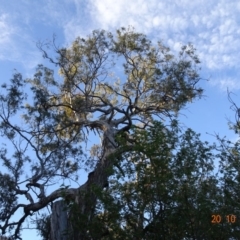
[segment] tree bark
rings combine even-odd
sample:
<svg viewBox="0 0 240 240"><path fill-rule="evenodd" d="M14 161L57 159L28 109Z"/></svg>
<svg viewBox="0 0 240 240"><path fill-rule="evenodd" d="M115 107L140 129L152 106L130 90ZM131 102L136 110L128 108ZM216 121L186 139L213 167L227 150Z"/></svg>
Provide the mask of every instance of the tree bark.
<svg viewBox="0 0 240 240"><path fill-rule="evenodd" d="M51 219L51 227L50 240L69 240L66 234L68 229L68 219L66 207L64 201L61 200L53 203Z"/></svg>

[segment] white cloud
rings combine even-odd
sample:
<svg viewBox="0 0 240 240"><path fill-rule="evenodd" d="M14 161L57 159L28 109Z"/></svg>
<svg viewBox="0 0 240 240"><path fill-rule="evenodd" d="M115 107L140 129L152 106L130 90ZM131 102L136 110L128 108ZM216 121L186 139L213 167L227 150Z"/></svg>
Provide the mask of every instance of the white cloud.
<svg viewBox="0 0 240 240"><path fill-rule="evenodd" d="M210 83L212 86L216 86L222 91L226 93L227 90L235 92L239 90L240 90L240 83L239 79L231 77L223 76L225 77L220 77L215 79L214 81L210 81Z"/></svg>
<svg viewBox="0 0 240 240"><path fill-rule="evenodd" d="M238 1L220 1L216 4L216 0L203 1L199 0L193 1L184 0L180 1L168 1L160 2L156 0L145 1L141 0L132 1L122 0L117 1L105 0L98 1L90 0L88 6L90 10L89 13L97 28L102 28L110 30L124 26L132 25L138 30L147 34L151 34L161 39L163 35L166 42L170 39L174 42L188 43L190 39L204 58L202 60L207 67L214 70L224 67L237 66L236 57L236 53L240 58L240 44L237 43L240 36L238 23L240 19L238 8L240 8Z"/></svg>
<svg viewBox="0 0 240 240"><path fill-rule="evenodd" d="M9 42L11 34L14 32L14 29L9 26L8 25L7 20L7 16L6 14L2 14L1 16L0 14L0 43L1 45L6 43Z"/></svg>
<svg viewBox="0 0 240 240"><path fill-rule="evenodd" d="M226 89L226 87L233 89L240 89L237 79L237 76L233 76L239 66L240 52L240 46L239 42L240 36L240 25L239 27L240 17L239 12L240 8L240 4L238 0L219 0L221 1L210 0L206 1L198 0L193 1L185 0L166 1L152 0L147 1L141 0L130 1L126 0L120 0L116 1L108 0L94 1L96 0L82 1L75 0L75 5L79 7L85 2L85 7L89 10L83 14L88 20L88 28L79 28L80 21L69 21L65 28L65 33L69 35L70 32L84 34L87 30L89 34L94 29L102 28L107 30L112 31L123 26L125 27L131 25L138 31L147 34L153 39L159 39L166 43L169 47L175 51L179 50L181 44L185 44L189 42L193 43L196 48L202 63L202 67L211 75L218 71L223 71L232 72L231 77L227 76L222 79L212 79L220 89Z"/></svg>
<svg viewBox="0 0 240 240"><path fill-rule="evenodd" d="M38 51L34 42L25 32L12 21L12 17L6 14L2 14L0 17L0 60L4 61L5 60L21 63L26 69L33 68L37 65L40 55L39 51Z"/></svg>
<svg viewBox="0 0 240 240"><path fill-rule="evenodd" d="M190 42L194 44L202 62L203 67L209 71L213 72L225 69L234 69L239 67L240 51L240 29L239 25L240 19L240 4L238 0L221 0L217 1L213 0L204 1L200 0L191 1L187 0L164 1L154 0L137 0L133 1L123 0L114 1L110 0L63 0L61 4L55 0L46 1L45 4L24 0L19 0L18 4L9 3L8 10L11 16L11 18L3 12L0 19L0 58L14 59L20 61L28 55L27 59L37 59L36 63L40 58L34 43L37 39L31 33L35 27L35 23L46 26L52 31L48 36L60 30L65 38L62 42L69 45L79 35L84 36L89 35L93 29L104 29L112 31L123 26L126 27L130 25L134 26L137 31L145 33L155 40L161 40L175 51L179 50L180 45ZM41 33L42 39L45 35L44 29Z"/></svg>
<svg viewBox="0 0 240 240"><path fill-rule="evenodd" d="M4 50L5 52L7 47L9 48L11 44L11 36L14 34L15 30L13 26L12 27L8 21L8 16L6 14L2 14L1 16L0 14L0 59L3 58L4 54Z"/></svg>

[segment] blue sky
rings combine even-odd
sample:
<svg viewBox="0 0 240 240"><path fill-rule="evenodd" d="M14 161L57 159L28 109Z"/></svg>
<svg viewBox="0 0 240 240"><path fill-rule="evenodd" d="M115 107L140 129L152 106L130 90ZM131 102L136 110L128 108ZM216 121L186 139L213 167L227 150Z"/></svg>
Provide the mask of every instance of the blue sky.
<svg viewBox="0 0 240 240"><path fill-rule="evenodd" d="M196 131L202 133L202 140L214 141L212 134L227 135L232 141L238 137L228 129L227 119L234 120L235 113L230 110L230 104L227 98L227 88L234 93L233 98L240 105L240 67L240 0L197 0L193 1L187 0L133 0L87 0L39 0L0 0L0 67L1 73L0 84L10 79L14 69L22 73L24 77L30 77L34 72L36 65L40 63L45 63L40 52L36 46L37 41L50 41L55 33L58 46L69 46L77 36L85 37L95 29L104 29L112 32L121 27L133 26L137 31L147 34L153 41L161 40L173 50L177 52L182 44L191 42L195 47L202 63L202 70L201 75L203 79L200 84L205 90L203 98L187 106L180 117L184 126L192 128ZM38 239L33 232L25 231L22 239L27 240Z"/></svg>

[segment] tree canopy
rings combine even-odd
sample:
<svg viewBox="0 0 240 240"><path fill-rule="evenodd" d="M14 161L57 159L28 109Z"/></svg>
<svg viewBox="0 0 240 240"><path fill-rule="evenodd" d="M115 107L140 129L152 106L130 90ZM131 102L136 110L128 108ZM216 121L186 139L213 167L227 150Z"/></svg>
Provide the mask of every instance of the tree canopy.
<svg viewBox="0 0 240 240"><path fill-rule="evenodd" d="M152 43L146 36L131 29L121 28L114 33L96 30L86 38L77 38L69 48L58 48L53 44L57 57L49 56L46 50L40 45L43 56L58 68L58 75L46 66L40 65L36 68L36 72L32 78L24 79L20 73L16 73L9 83L2 85L0 117L1 121L0 129L2 137L6 139L1 149L0 157L4 168L0 173L1 186L0 191L0 228L3 234L9 231L15 239L21 239L21 232L24 222L35 217L38 228L45 239L55 240L59 238L53 233L56 228L55 216L58 200L66 207L61 211L65 224L70 229L71 239L160 239L214 239L220 236L230 236L231 229L222 224L228 232L210 221L212 212L220 210L227 206L236 214L235 208L230 208L233 201L219 186L230 182L226 189L234 196L237 186L227 171L239 171L232 161L229 168L222 168L223 175L220 180L212 173L214 157L222 159L225 155L232 159L238 151L237 146L225 148L217 156L212 153L214 147L200 141L199 136L190 129L182 133L176 120L177 114L186 104L201 96L203 91L197 84L200 80L199 71L200 62L191 43L182 47L178 55L172 53L162 42ZM76 188L56 184L67 179L78 182L80 177L79 172L85 168L88 172L88 181ZM84 144L89 144L91 132L101 137L101 143L91 146L90 157L83 149ZM39 219L37 212L52 206L51 215ZM12 221L13 217L19 210L23 215L18 219ZM55 184L56 188L49 192L49 187ZM234 234L238 234L238 225L236 225Z"/></svg>

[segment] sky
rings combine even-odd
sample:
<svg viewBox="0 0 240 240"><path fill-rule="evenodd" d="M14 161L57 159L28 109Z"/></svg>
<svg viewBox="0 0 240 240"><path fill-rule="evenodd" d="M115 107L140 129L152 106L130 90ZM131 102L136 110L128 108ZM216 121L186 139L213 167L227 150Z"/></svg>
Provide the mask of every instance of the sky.
<svg viewBox="0 0 240 240"><path fill-rule="evenodd" d="M239 138L228 128L228 120L235 121L235 112L230 109L231 104L227 97L227 89L232 92L233 99L240 107L240 43L240 0L171 0L133 0L60 0L17 0L0 0L0 69L1 73L0 84L9 81L15 69L26 77L31 77L37 64L46 63L37 47L37 43L51 41L55 34L57 43L60 47L70 46L72 41L78 36L85 37L96 29L102 29L114 32L117 28L132 26L138 31L145 34L154 41L160 40L176 53L182 44L192 43L196 49L201 62L201 80L200 85L204 90L204 97L191 103L181 112L180 119L184 127L190 127L197 132L202 133L202 140L215 141L214 135L226 136L233 141ZM40 239L34 231L25 231L22 236L24 240Z"/></svg>

